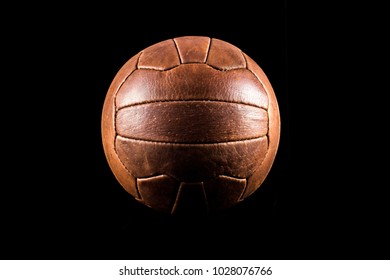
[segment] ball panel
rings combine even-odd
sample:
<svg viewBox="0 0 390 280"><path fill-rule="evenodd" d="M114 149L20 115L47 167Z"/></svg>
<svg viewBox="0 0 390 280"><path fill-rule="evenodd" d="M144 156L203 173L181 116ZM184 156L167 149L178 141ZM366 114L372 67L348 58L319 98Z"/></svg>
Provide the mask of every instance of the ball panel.
<svg viewBox="0 0 390 280"><path fill-rule="evenodd" d="M255 192L262 184L266 178L269 172L274 160L272 156L270 156L269 152L268 152L263 161L258 167L252 175L248 177L247 182L247 187L243 195L243 199L247 198L249 196Z"/></svg>
<svg viewBox="0 0 390 280"><path fill-rule="evenodd" d="M115 143L116 134L115 119L115 99L117 91L129 75L135 70L139 54L137 54L125 63L116 75L110 86L106 95L103 107L101 120L102 142L105 155L109 165L119 183L132 195L138 199L138 193L136 187L135 178L131 176L129 170L123 165L116 152Z"/></svg>
<svg viewBox="0 0 390 280"><path fill-rule="evenodd" d="M196 213L199 209L206 212L210 211L213 212L222 210L230 207L240 202L243 193L246 187L246 179L237 178L221 175L208 181L200 182L181 182L166 175L159 175L150 177L137 179L137 183L141 199L138 201L154 209L169 213L173 212L176 214L186 214L189 210L193 211L195 206Z"/></svg>
<svg viewBox="0 0 390 280"><path fill-rule="evenodd" d="M115 98L119 89L123 86L124 82L128 79L137 68L138 59L141 54L140 52L129 59L119 70L112 81L109 88L106 96L106 100L110 98Z"/></svg>
<svg viewBox="0 0 390 280"><path fill-rule="evenodd" d="M210 37L196 36L185 36L183 37L179 37L174 39L177 47L181 62L182 63L205 63L209 49L210 41Z"/></svg>
<svg viewBox="0 0 390 280"><path fill-rule="evenodd" d="M231 44L224 41L218 39L212 38L211 40L209 54L206 63L211 66L221 70L228 70L240 68L246 68L246 62L243 55L241 50L235 46Z"/></svg>
<svg viewBox="0 0 390 280"><path fill-rule="evenodd" d="M207 200L203 184L202 182L190 183L182 182L180 185L176 201L174 205L172 210L172 214L183 215L191 215L195 214L196 215L207 214L209 210L208 207Z"/></svg>
<svg viewBox="0 0 390 280"><path fill-rule="evenodd" d="M228 71L220 71L203 64L183 64L168 71L137 70L131 75L131 79L127 79L118 92L116 99L116 107L119 109L123 107L144 103L160 101L201 100L221 101L241 103L268 109L268 97L266 92L259 80L247 69L239 69Z"/></svg>
<svg viewBox="0 0 390 280"><path fill-rule="evenodd" d="M177 194L179 186L179 182L176 180L166 175L161 175L147 178L137 178L137 184L142 202L152 208L162 211L166 212L170 212L173 207Z"/></svg>
<svg viewBox="0 0 390 280"><path fill-rule="evenodd" d="M120 156L121 160L128 170L131 170L133 175L138 178L154 176L158 174L165 174L181 181L193 182L206 181L214 178L219 175L223 175L240 178L247 178L254 172L264 159L268 149L268 142L267 137L263 137L249 140L216 144L179 144L152 142L135 140L125 138L118 136L116 140L116 148Z"/></svg>
<svg viewBox="0 0 390 280"><path fill-rule="evenodd" d="M243 194L247 184L246 179L235 178L221 175L214 179L209 181L204 182L204 188L206 193L209 209L213 212L222 210L230 207L234 205L239 202Z"/></svg>
<svg viewBox="0 0 390 280"><path fill-rule="evenodd" d="M250 57L244 54L248 63L248 68L258 79L262 84L268 97L268 101L269 103L268 108L269 120L269 138L271 143L270 148L276 152L280 139L280 117L279 108L275 93L271 84L268 78L264 72L259 65L254 62Z"/></svg>
<svg viewBox="0 0 390 280"><path fill-rule="evenodd" d="M269 149L264 160L252 176L248 178L248 186L245 192L244 197L245 198L252 194L256 190L260 187L266 178L272 166L275 159L279 144L280 138L280 119L278 103L274 92L269 80L264 72L257 63L256 63L248 56L244 54L246 58L248 65L248 69L253 72L256 77L262 82L263 86L267 93L269 102L268 114L269 116L269 131L268 133Z"/></svg>
<svg viewBox="0 0 390 280"><path fill-rule="evenodd" d="M170 39L155 44L143 50L139 58L138 64L138 68L143 68L159 70L166 70L174 67L180 65L179 57L174 41Z"/></svg>
<svg viewBox="0 0 390 280"><path fill-rule="evenodd" d="M199 101L177 101L175 102L163 102L151 103L128 107L122 109L117 112L116 119L116 130L119 135L128 138L161 142L180 143L213 143L242 140L256 138L266 135L268 131L268 115L266 110L257 107L241 104L221 102Z"/></svg>

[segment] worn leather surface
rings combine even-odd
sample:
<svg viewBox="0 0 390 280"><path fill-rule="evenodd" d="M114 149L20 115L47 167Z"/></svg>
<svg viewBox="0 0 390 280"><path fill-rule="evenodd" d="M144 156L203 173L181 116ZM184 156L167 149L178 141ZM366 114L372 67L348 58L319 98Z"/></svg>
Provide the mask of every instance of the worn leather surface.
<svg viewBox="0 0 390 280"><path fill-rule="evenodd" d="M154 209L172 214L199 213L208 213L212 211L218 211L231 207L249 196L260 187L267 176L275 159L280 139L280 118L277 100L271 84L262 69L247 55L238 48L227 42L218 39L199 36L186 36L159 42L141 51L127 61L115 76L108 90L102 113L102 138L104 151L113 174L124 189L142 203Z"/></svg>

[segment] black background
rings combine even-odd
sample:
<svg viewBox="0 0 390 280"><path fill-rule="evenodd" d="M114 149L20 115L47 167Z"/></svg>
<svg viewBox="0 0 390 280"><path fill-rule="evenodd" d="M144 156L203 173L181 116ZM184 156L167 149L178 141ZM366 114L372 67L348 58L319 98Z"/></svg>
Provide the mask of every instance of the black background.
<svg viewBox="0 0 390 280"><path fill-rule="evenodd" d="M190 3L171 7L166 4L117 5L85 7L30 7L24 6L27 17L18 25L6 31L4 56L8 65L4 81L3 113L4 182L1 191L1 228L3 239L0 258L5 259L379 259L388 258L388 181L379 177L386 174L387 160L376 158L382 154L380 136L385 127L375 126L383 117L381 111L370 110L379 100L369 77L374 68L363 63L377 59L364 46L375 37L371 32L364 33L365 22L348 7L298 6L287 1L268 1L255 4L233 3L211 9L209 3ZM163 40L186 35L200 35L222 39L240 48L260 65L269 78L279 102L282 126L280 146L272 169L262 187L244 202L222 213L200 219L181 219L162 214L137 203L116 181L107 164L101 144L100 118L105 95L115 74L128 59L146 47Z"/></svg>

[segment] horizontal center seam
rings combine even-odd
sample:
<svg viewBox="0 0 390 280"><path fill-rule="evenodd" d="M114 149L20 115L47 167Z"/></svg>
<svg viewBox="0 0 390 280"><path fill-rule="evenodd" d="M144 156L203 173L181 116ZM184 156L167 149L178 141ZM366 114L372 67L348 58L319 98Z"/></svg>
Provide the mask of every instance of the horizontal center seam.
<svg viewBox="0 0 390 280"><path fill-rule="evenodd" d="M126 140L136 141L154 143L162 144L179 145L199 145L199 146L203 145L207 145L226 144L253 141L268 137L266 133L265 135L251 138L240 139L236 140L225 141L209 142L175 142L159 141L143 139L136 138L123 136L119 134L117 134L117 138L122 138Z"/></svg>
<svg viewBox="0 0 390 280"><path fill-rule="evenodd" d="M138 102L122 106L118 106L116 107L117 111L118 111L125 108L136 106L151 104L158 103L180 103L180 102L184 103L191 102L206 103L210 102L221 103L225 103L241 105L250 106L262 109L267 111L267 108L250 103L238 102L229 101L221 100L201 99L192 99L190 100L160 100L150 101Z"/></svg>

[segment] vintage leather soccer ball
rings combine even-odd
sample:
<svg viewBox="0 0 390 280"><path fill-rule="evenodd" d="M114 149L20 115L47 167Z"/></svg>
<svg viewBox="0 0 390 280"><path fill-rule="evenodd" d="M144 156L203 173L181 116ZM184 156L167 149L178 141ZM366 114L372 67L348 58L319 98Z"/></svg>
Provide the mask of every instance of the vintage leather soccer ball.
<svg viewBox="0 0 390 280"><path fill-rule="evenodd" d="M184 36L162 41L146 48L129 59L116 74L108 90L103 107L101 123L103 147L110 168L121 186L138 201L154 209L172 214L189 213L209 213L229 208L244 200L259 188L267 176L275 160L280 138L280 116L277 100L271 84L262 69L246 54L234 45L219 39L200 36Z"/></svg>

